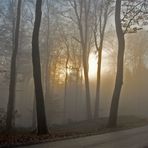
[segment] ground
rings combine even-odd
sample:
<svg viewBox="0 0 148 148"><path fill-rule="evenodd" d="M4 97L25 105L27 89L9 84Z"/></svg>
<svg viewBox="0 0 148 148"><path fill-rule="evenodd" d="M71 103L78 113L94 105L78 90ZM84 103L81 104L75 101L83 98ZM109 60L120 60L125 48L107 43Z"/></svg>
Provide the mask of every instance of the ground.
<svg viewBox="0 0 148 148"><path fill-rule="evenodd" d="M121 131L113 132L105 134L99 135L91 136L80 138L68 140L61 141L48 143L37 145L26 147L23 148L147 148L148 142L148 126L146 126L144 127L137 128Z"/></svg>
<svg viewBox="0 0 148 148"><path fill-rule="evenodd" d="M10 135L9 133L9 135L4 132L0 134L0 147L10 147L26 145L37 144L47 142L59 141L69 139L74 139L76 138L89 136L103 134L112 132L116 131L120 131L138 127L140 127L148 125L148 120L146 119L136 117L132 116L120 116L118 122L118 127L113 129L109 128L106 127L107 123L107 118L101 118L97 120L93 121L83 121L75 123L71 123L63 125L53 125L50 127L49 134L40 136L35 133L36 132L27 131L20 129Z"/></svg>

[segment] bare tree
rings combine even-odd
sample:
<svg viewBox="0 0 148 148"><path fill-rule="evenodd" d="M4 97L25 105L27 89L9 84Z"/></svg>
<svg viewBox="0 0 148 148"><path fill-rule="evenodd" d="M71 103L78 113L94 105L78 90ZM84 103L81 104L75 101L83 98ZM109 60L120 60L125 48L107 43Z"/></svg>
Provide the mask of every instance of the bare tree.
<svg viewBox="0 0 148 148"><path fill-rule="evenodd" d="M95 0L93 1L94 9L94 24L93 29L95 45L98 55L98 62L97 73L96 96L95 104L94 119L96 119L98 118L99 110L99 104L100 92L101 76L101 71L102 55L103 46L105 31L106 27L108 18L112 11L113 10L111 6L112 6L112 0L101 0L101 2L97 0ZM98 39L99 40L99 44L98 41ZM99 39L98 38L99 36Z"/></svg>
<svg viewBox="0 0 148 148"><path fill-rule="evenodd" d="M117 123L117 115L119 100L121 90L123 82L123 65L124 57L125 43L124 34L122 28L120 17L121 11L121 0L116 0L115 17L116 30L118 39L118 52L117 69L116 79L115 88L113 94L111 108L110 113L108 126L111 127L115 127Z"/></svg>
<svg viewBox="0 0 148 148"><path fill-rule="evenodd" d="M91 0L85 1L87 0L82 0L78 1L74 0L69 0L69 1L71 5L74 10L76 16L78 29L79 29L80 41L77 39L80 43L81 44L82 52L82 57L84 72L85 84L86 96L86 100L87 118L88 120L92 119L91 106L91 98L90 91L89 80L88 71L89 69L88 64L88 60L90 48L90 16Z"/></svg>
<svg viewBox="0 0 148 148"><path fill-rule="evenodd" d="M33 69L33 73L35 89L36 106L37 114L37 126L38 134L47 134L48 132L46 120L45 110L44 99L42 86L41 77L41 70L40 61L39 44L39 32L41 20L42 10L41 12L42 0L37 0L36 3L36 7L35 20L33 32L32 41L32 57Z"/></svg>
<svg viewBox="0 0 148 148"><path fill-rule="evenodd" d="M18 50L19 36L20 21L21 13L21 4L22 0L19 0L18 3L17 9L17 13L16 24L15 31L14 35L15 35L14 41L14 45L11 59L11 63L10 76L9 93L8 103L7 110L6 129L9 133L10 129L11 131L13 127L14 113L15 101L15 97L16 81L16 62Z"/></svg>
<svg viewBox="0 0 148 148"><path fill-rule="evenodd" d="M69 67L68 66L70 59L70 44L68 39L68 35L67 34L63 28L62 26L59 30L61 38L61 40L64 45L66 49L65 55L66 53L65 62L65 69L64 67L65 71L65 80L64 84L65 82L64 87L64 121L66 118L66 104L67 92L68 78L68 73Z"/></svg>
<svg viewBox="0 0 148 148"><path fill-rule="evenodd" d="M109 118L108 125L110 127L115 127L117 126L117 122L118 110L120 96L121 90L123 83L123 79L124 61L125 41L125 34L128 33L128 29L132 27L133 23L135 23L135 22L135 18L137 21L136 22L137 23L139 17L139 14L142 15L142 13L140 12L146 13L144 12L143 11L143 7L145 10L145 2L147 1L142 1L140 0L135 3L132 1L128 1L126 2L131 3L134 5L129 4L130 6L130 10L129 7L125 13L124 11L124 15L122 19L121 18L121 8L122 0L116 0L115 17L116 30L118 41L118 48L117 65L117 72L116 76L115 87L113 93L111 105ZM125 26L123 25L122 27L122 20L124 23L126 18L127 22ZM136 27L135 29L136 31L140 29ZM125 6L128 6L126 4L125 2ZM130 14L129 17L128 16L127 18L128 14ZM138 15L138 18L136 19L136 18Z"/></svg>

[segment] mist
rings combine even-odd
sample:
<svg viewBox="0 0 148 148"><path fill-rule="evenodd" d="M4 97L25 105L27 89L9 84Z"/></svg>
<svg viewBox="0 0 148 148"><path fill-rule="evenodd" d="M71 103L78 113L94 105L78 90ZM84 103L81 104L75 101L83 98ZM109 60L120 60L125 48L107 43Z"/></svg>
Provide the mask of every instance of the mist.
<svg viewBox="0 0 148 148"><path fill-rule="evenodd" d="M20 15L17 15L18 10L17 1L9 0L1 0L0 9L0 108L1 116L8 113L8 105L9 99L12 61L12 57L18 39L18 50L16 56L16 62L15 64L16 72L15 92L13 106L13 125L17 128L25 128L36 129L39 121L36 102L38 101L36 93L40 91L35 84L35 65L37 63L31 60L39 56L39 63L36 68L41 70L41 84L43 92L43 99L41 104L45 107L45 115L48 128L58 125L66 125L76 123L83 121L90 121L96 118L103 118L107 119L110 115L110 110L113 94L117 84L117 75L122 69L118 69L122 66L122 58L119 58L119 51L117 25L114 20L115 14L115 3L111 0L107 0L108 4L101 1L94 0L91 2L85 0L86 6L78 2L72 0L68 1L48 0L44 0L42 4L42 14L39 35L39 40L34 41L36 37L33 33L35 32L35 21L41 15L36 15L36 0L22 1L20 10ZM135 18L129 18L132 16L121 14L123 21L120 26L124 33L125 43L125 51L123 55L123 78L123 82L119 101L118 116L134 116L140 118L148 118L148 78L148 32L147 13L142 14L142 12ZM20 22L18 30L19 37L16 41L17 25ZM37 73L36 80L39 80L39 74ZM126 4L122 9L126 11ZM33 57L33 50L36 55ZM18 16L20 16L20 21L18 21ZM128 24L128 20L132 22ZM39 44L39 46L34 46Z"/></svg>

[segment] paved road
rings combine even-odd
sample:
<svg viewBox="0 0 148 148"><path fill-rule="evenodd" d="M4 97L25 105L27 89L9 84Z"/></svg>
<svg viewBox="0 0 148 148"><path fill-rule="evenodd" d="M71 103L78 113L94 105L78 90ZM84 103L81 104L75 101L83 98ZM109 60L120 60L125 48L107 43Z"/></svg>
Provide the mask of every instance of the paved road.
<svg viewBox="0 0 148 148"><path fill-rule="evenodd" d="M144 126L146 127L137 128L123 131L109 133L101 135L92 136L81 138L74 139L61 141L54 142L37 145L25 147L28 148L148 148L148 147L145 147L146 145L148 146L148 126Z"/></svg>

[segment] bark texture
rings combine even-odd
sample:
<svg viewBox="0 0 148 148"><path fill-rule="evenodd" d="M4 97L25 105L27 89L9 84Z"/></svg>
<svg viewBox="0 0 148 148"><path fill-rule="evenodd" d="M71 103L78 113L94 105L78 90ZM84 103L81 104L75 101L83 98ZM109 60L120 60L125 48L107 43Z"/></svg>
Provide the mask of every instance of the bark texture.
<svg viewBox="0 0 148 148"><path fill-rule="evenodd" d="M115 85L114 91L113 93L111 105L109 119L108 126L111 127L116 127L117 125L118 108L119 104L119 100L122 86L123 82L123 76L124 60L125 43L124 34L122 28L120 15L121 13L121 0L116 0L115 17L116 30L118 41L118 49L117 66L117 71Z"/></svg>
<svg viewBox="0 0 148 148"><path fill-rule="evenodd" d="M37 116L37 126L38 134L44 134L48 133L47 124L46 122L45 109L44 99L42 86L41 77L41 68L40 61L39 44L39 32L41 21L42 12L41 9L42 4L42 0L37 0L36 3L36 7L35 20L33 32L32 41L32 57L33 69L33 73L35 89L36 106Z"/></svg>
<svg viewBox="0 0 148 148"><path fill-rule="evenodd" d="M20 21L21 13L21 6L22 0L20 0L18 1L17 12L16 25L15 29L14 38L14 44L12 53L11 62L10 76L9 91L9 95L7 109L6 127L6 129L8 132L12 130L14 122L15 102L15 98L16 82L16 63L18 50L19 36Z"/></svg>

